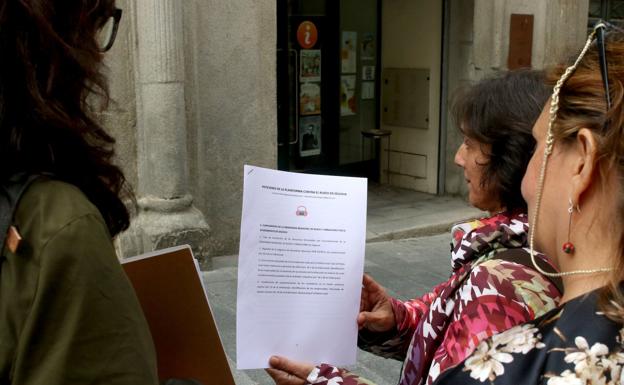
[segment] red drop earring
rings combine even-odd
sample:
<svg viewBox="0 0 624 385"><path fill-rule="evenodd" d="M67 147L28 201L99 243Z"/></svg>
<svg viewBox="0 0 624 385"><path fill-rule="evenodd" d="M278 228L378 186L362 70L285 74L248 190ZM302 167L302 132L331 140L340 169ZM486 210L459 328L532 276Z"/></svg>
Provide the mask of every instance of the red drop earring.
<svg viewBox="0 0 624 385"><path fill-rule="evenodd" d="M567 254L573 254L575 250L574 244L570 242L570 234L571 228L572 214L574 210L574 206L572 202L571 198L569 198L569 205L568 209L569 217L567 242L565 242L562 246L562 250ZM579 212L581 210L577 208Z"/></svg>
<svg viewBox="0 0 624 385"><path fill-rule="evenodd" d="M570 242L565 242L562 247L563 251L568 254L572 254L574 251L574 245Z"/></svg>

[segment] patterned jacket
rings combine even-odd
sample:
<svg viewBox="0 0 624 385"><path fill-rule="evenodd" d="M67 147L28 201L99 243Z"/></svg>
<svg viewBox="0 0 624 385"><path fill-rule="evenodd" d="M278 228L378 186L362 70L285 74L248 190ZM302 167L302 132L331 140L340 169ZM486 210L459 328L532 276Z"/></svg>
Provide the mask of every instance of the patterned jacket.
<svg viewBox="0 0 624 385"><path fill-rule="evenodd" d="M602 289L598 289L573 299L533 321L514 327L481 342L475 351L460 364L444 372L436 381L435 385L481 385L485 384L502 385L530 384L553 385L624 385L624 324L608 319L598 305ZM621 283L620 290L624 293L624 287Z"/></svg>
<svg viewBox="0 0 624 385"><path fill-rule="evenodd" d="M443 372L461 362L474 351L481 341L497 333L540 316L554 308L559 300L560 293L554 284L531 267L502 259L493 258L500 252L512 248L526 248L528 227L526 214L501 213L491 217L459 224L452 228L452 272L451 277L420 298L404 302L395 299L391 300L398 329L384 333L360 332L359 347L384 357L405 360L399 385L411 385L430 384ZM308 383L321 385L338 384L346 385L371 384L371 382L345 370L324 364L313 370L308 377Z"/></svg>

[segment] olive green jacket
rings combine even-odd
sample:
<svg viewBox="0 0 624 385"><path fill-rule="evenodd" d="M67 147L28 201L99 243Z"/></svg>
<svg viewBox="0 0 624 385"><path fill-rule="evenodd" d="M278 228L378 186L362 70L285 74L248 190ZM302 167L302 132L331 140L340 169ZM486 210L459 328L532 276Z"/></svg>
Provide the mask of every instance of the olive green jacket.
<svg viewBox="0 0 624 385"><path fill-rule="evenodd" d="M157 384L156 357L149 330L134 292L118 261L107 227L99 211L76 187L62 182L46 180L35 182L24 194L17 208L14 222L24 240L16 255L3 247L0 269L0 384L25 385L89 384L128 385Z"/></svg>

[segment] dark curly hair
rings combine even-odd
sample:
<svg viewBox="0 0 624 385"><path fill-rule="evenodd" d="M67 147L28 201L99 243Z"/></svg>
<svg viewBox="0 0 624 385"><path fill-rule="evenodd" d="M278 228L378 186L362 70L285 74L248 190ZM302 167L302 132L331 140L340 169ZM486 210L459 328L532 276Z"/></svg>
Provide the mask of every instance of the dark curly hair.
<svg viewBox="0 0 624 385"><path fill-rule="evenodd" d="M472 86L459 92L455 98L451 112L456 124L464 135L482 144L489 145L490 151L485 153L489 159L487 163L483 165L484 169L481 186L490 185L498 195L499 200L507 210L526 209L526 204L521 195L521 182L535 146L535 141L532 135L532 128L550 96L551 90L545 83L544 72L532 70L518 70L503 73L487 78Z"/></svg>
<svg viewBox="0 0 624 385"><path fill-rule="evenodd" d="M52 173L55 178L76 185L101 212L113 237L129 226L129 214L121 198L132 196L121 170L112 163L114 140L91 115L93 111L87 100L89 95L95 94L104 107L108 101L108 90L106 80L101 71L102 54L97 42L97 32L115 9L114 0L66 0L56 1L34 0L5 0L0 3L0 146L0 183L17 173Z"/></svg>

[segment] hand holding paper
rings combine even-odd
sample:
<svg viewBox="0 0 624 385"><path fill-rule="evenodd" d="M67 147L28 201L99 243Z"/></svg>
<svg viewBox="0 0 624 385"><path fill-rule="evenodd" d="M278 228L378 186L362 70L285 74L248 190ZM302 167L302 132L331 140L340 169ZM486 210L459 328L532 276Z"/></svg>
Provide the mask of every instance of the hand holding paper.
<svg viewBox="0 0 624 385"><path fill-rule="evenodd" d="M310 364L303 363L290 360L284 357L272 356L269 362L272 368L266 369L267 373L271 376L277 385L305 385L308 374L313 370L314 366Z"/></svg>
<svg viewBox="0 0 624 385"><path fill-rule="evenodd" d="M373 280L369 275L365 274L363 280L363 287L361 296L360 313L357 318L359 329L366 328L371 331L378 332L384 332L396 327L396 323L393 309L390 302L390 298L383 287Z"/></svg>
<svg viewBox="0 0 624 385"><path fill-rule="evenodd" d="M237 368L242 369L267 368L270 356L278 355L312 363L329 362L340 365L354 364L356 359L357 323L363 272L366 217L366 179L282 172L245 165L245 174L238 275L237 312Z"/></svg>

